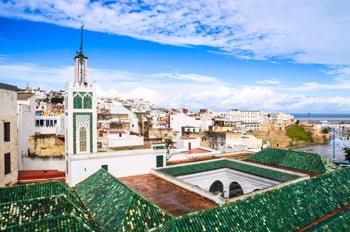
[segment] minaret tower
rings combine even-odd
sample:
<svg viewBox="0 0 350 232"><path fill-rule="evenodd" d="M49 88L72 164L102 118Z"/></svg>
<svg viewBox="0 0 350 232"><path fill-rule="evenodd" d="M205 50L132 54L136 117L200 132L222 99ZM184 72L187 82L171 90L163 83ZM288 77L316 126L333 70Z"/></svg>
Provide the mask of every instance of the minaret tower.
<svg viewBox="0 0 350 232"><path fill-rule="evenodd" d="M75 158L74 157L78 158L79 155L85 155L98 152L97 151L96 102L96 84L89 84L87 80L87 58L83 53L83 26L81 26L80 50L76 52L75 61L75 75L74 82L69 82L67 85L65 95L65 143L67 183L69 183L71 178L69 170L71 169Z"/></svg>

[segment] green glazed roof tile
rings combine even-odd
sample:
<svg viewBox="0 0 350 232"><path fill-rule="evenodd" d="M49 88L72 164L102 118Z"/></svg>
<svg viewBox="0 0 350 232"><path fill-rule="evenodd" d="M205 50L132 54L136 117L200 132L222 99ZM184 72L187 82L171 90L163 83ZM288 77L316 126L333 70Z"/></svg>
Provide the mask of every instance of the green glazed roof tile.
<svg viewBox="0 0 350 232"><path fill-rule="evenodd" d="M185 175L202 172L223 168L227 168L238 171L244 172L258 176L283 182L293 180L299 178L299 176L288 173L270 169L271 168L265 168L233 161L233 160L224 159L222 160L216 160L208 162L196 163L188 165L179 166L159 169L158 170L169 175L174 176L178 176Z"/></svg>
<svg viewBox="0 0 350 232"><path fill-rule="evenodd" d="M192 213L185 216L175 218L163 226L157 228L153 231L161 232L172 231L181 232L204 231L235 231L239 232L254 231L270 231L274 232L283 231L294 231L304 227L316 220L350 203L350 168L344 168L344 169L328 173L323 175L275 189L271 191L255 195L204 211ZM345 215L337 220L344 220L349 217ZM347 227L349 223L344 222L343 227ZM336 226L334 222L330 225Z"/></svg>
<svg viewBox="0 0 350 232"><path fill-rule="evenodd" d="M97 172L76 186L76 190L79 196L91 214L95 221L99 226L101 230L108 231L146 231L151 228L158 226L171 218L171 216L167 214L161 209L147 201L147 200L130 189L103 169L102 169Z"/></svg>
<svg viewBox="0 0 350 232"><path fill-rule="evenodd" d="M298 170L316 173L322 174L331 171L336 170L339 168L333 164L328 160L324 157L317 154L297 151L277 149L271 148L267 148L251 156L249 160L261 162L283 167L293 168Z"/></svg>

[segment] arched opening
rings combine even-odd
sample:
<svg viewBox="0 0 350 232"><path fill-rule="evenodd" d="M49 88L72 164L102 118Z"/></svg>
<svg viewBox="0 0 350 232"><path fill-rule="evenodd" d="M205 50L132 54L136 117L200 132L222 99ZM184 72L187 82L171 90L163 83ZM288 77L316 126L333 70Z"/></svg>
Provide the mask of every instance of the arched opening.
<svg viewBox="0 0 350 232"><path fill-rule="evenodd" d="M82 107L82 98L78 93L75 97L74 95L73 101L73 105L74 109L81 109Z"/></svg>
<svg viewBox="0 0 350 232"><path fill-rule="evenodd" d="M209 192L216 194L223 193L221 194L225 193L223 191L223 183L221 181L217 180L213 182L209 189Z"/></svg>
<svg viewBox="0 0 350 232"><path fill-rule="evenodd" d="M79 133L80 139L80 152L85 152L87 151L87 147L86 144L87 146L86 135L86 129L85 127L81 127L79 132L81 133Z"/></svg>
<svg viewBox="0 0 350 232"><path fill-rule="evenodd" d="M86 95L83 100L84 100L84 102L83 106L85 106L82 108L87 109L91 109L92 107L92 99L90 95Z"/></svg>
<svg viewBox="0 0 350 232"><path fill-rule="evenodd" d="M242 195L244 194L243 190L241 186L238 182L232 182L229 187L229 198L230 198Z"/></svg>

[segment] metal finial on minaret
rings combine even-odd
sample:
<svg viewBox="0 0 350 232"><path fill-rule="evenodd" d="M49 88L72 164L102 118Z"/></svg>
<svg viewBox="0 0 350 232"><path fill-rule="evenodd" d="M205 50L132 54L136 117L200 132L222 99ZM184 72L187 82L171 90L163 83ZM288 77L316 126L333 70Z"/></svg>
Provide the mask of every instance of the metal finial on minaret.
<svg viewBox="0 0 350 232"><path fill-rule="evenodd" d="M75 59L75 82L79 83L80 84L85 84L87 81L86 73L87 65L87 61L88 57L86 57L83 53L83 31L84 25L82 24L80 28L80 49L76 52Z"/></svg>
<svg viewBox="0 0 350 232"><path fill-rule="evenodd" d="M82 53L83 49L83 29L85 25L83 23L81 26L81 31L80 46L80 53Z"/></svg>

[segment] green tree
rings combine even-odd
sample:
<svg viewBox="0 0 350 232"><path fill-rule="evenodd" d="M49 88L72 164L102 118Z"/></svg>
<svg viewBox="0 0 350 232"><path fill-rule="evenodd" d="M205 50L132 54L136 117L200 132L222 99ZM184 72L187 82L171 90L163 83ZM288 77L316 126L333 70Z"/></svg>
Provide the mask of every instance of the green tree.
<svg viewBox="0 0 350 232"><path fill-rule="evenodd" d="M169 146L174 144L174 143L171 139L167 138L164 140L166 147L167 148L169 148Z"/></svg>
<svg viewBox="0 0 350 232"><path fill-rule="evenodd" d="M343 149L345 153L345 160L350 161L350 147L347 147L343 148Z"/></svg>

